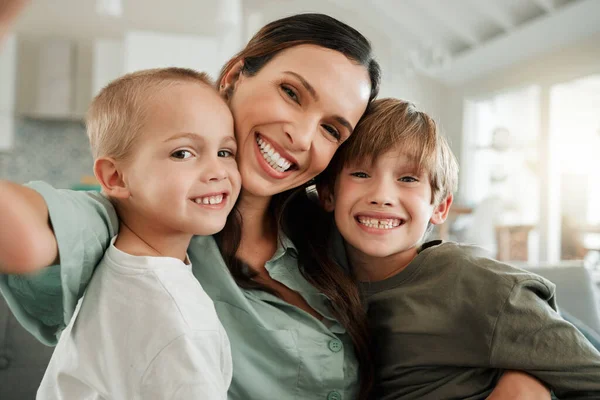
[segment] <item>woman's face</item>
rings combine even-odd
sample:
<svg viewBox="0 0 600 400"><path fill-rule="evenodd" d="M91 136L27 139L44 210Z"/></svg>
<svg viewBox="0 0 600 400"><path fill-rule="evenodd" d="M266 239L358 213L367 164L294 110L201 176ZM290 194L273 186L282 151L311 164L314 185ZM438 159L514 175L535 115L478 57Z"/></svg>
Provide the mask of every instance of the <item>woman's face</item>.
<svg viewBox="0 0 600 400"><path fill-rule="evenodd" d="M299 45L280 52L254 76L241 75L233 84L233 93L230 99L230 107L234 117L236 138L238 142L237 160L241 175L244 191L259 196L270 196L304 184L324 170L341 143L349 137L367 106L371 88L369 75L365 67L355 63L339 52L312 45Z"/></svg>

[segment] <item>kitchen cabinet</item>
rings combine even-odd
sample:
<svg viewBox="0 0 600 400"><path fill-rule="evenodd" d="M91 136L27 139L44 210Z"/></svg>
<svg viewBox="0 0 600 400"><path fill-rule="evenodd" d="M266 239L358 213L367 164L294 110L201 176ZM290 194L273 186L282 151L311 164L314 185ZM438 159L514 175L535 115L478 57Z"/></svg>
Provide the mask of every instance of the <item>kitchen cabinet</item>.
<svg viewBox="0 0 600 400"><path fill-rule="evenodd" d="M123 41L118 39L96 39L93 45L92 76L92 97L96 96L100 91L103 88L113 80L124 74L124 57L125 53Z"/></svg>

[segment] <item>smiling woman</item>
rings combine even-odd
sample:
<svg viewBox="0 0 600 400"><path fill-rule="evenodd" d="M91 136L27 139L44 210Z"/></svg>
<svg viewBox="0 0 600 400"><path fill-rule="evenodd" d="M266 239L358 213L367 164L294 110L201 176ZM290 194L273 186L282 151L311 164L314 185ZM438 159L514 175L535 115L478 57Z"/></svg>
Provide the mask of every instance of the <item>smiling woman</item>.
<svg viewBox="0 0 600 400"><path fill-rule="evenodd" d="M237 161L243 177L241 196L222 233L217 236L196 236L187 250L194 274L215 304L215 308L231 342L234 373L228 395L229 399L289 398L367 398L371 382L366 321L357 290L345 271L303 264L304 255L296 249L288 235L295 229L287 223L289 213L296 212L283 206L294 193L303 193L308 182L324 169L341 143L349 137L368 104L378 93L380 73L369 43L360 33L339 21L322 14L301 14L275 21L259 31L244 49L225 66L218 81L220 90L227 101L234 117L235 136L238 142ZM27 328L47 343L56 342L56 336L72 318L74 307L88 285L97 263L117 230L115 210L104 199L93 194L56 190L39 182L27 193L39 215L41 226L48 230L48 213L60 256L60 264L43 272L60 269L63 279L53 274L41 274L35 280L28 276L0 276L0 286L16 314L23 316ZM160 220L170 212L166 203ZM139 169L139 178L152 171ZM151 191L162 197L158 187ZM37 252L33 244L28 254ZM177 109L168 111L177 116ZM143 188L138 195L145 197Z"/></svg>

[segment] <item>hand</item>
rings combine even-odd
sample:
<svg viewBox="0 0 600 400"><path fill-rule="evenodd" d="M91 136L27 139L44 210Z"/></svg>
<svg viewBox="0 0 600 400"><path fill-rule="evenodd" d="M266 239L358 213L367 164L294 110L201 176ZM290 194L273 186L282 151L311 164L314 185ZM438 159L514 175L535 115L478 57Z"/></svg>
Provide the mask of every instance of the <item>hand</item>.
<svg viewBox="0 0 600 400"><path fill-rule="evenodd" d="M534 377L523 372L515 371L506 371L497 383L496 387L487 400L551 400L550 390L542 383Z"/></svg>

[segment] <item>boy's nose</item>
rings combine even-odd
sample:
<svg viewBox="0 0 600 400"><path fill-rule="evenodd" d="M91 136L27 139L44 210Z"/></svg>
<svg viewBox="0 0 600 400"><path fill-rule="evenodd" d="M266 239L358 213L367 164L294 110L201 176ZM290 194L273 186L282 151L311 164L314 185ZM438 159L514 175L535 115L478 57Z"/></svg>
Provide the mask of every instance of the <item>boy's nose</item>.
<svg viewBox="0 0 600 400"><path fill-rule="evenodd" d="M370 200L370 204L375 205L389 206L393 206L393 202L390 200L381 198L379 199L372 199Z"/></svg>
<svg viewBox="0 0 600 400"><path fill-rule="evenodd" d="M394 206L396 203L395 197L392 190L390 189L390 185L382 183L374 187L373 186L373 190L368 198L369 204L377 206Z"/></svg>
<svg viewBox="0 0 600 400"><path fill-rule="evenodd" d="M207 182L219 182L227 178L227 173L225 168L220 166L216 163L217 164L210 165L204 172L203 176L203 180Z"/></svg>

